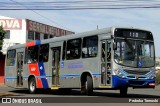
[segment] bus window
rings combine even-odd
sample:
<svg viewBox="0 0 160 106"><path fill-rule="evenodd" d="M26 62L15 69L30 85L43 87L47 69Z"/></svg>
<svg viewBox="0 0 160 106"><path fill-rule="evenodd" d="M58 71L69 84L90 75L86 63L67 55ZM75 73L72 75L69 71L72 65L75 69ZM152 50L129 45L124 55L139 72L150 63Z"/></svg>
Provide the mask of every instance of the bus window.
<svg viewBox="0 0 160 106"><path fill-rule="evenodd" d="M66 46L66 41L64 41L63 44L63 51L62 60L65 60Z"/></svg>
<svg viewBox="0 0 160 106"><path fill-rule="evenodd" d="M67 60L75 59L79 59L81 55L81 40L82 42L81 38L76 39L68 40L67 45Z"/></svg>
<svg viewBox="0 0 160 106"><path fill-rule="evenodd" d="M89 37L84 37L83 41L82 54L82 58L96 57L98 52L98 36L93 36Z"/></svg>
<svg viewBox="0 0 160 106"><path fill-rule="evenodd" d="M47 62L48 61L49 53L49 44L42 44L44 45L40 45L39 52L40 50L39 54L40 52L39 58L39 62Z"/></svg>
<svg viewBox="0 0 160 106"><path fill-rule="evenodd" d="M9 66L14 66L15 64L15 62L16 50L9 50L7 53L7 58L6 65Z"/></svg>
<svg viewBox="0 0 160 106"><path fill-rule="evenodd" d="M26 63L34 63L38 62L38 46L31 46L33 47L28 47L28 49L26 48L25 62Z"/></svg>

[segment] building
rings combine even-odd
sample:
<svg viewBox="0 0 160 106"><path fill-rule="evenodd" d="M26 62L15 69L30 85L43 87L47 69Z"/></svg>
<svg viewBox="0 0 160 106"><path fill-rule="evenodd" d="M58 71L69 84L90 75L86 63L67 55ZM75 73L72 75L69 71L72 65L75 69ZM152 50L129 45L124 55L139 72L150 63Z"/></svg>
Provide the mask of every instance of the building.
<svg viewBox="0 0 160 106"><path fill-rule="evenodd" d="M2 49L0 55L0 83L3 83L4 75L4 71L5 57L7 50L8 47L11 46L18 44L22 44L33 40L38 40L47 39L55 37L58 37L71 34L74 34L74 32L66 30L52 26L38 22L32 20L26 19L18 19L2 16L0 16L0 26L4 26L3 27L6 32L6 34L4 40Z"/></svg>

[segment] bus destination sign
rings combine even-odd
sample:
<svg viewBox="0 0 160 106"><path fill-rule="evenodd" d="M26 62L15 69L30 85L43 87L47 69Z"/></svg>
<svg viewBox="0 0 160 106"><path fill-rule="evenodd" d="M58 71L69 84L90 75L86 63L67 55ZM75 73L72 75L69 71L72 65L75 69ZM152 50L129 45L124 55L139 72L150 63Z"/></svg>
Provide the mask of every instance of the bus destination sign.
<svg viewBox="0 0 160 106"><path fill-rule="evenodd" d="M148 40L153 40L153 38L151 32L147 31L132 29L116 29L114 33L114 36L117 37L131 38L141 39Z"/></svg>

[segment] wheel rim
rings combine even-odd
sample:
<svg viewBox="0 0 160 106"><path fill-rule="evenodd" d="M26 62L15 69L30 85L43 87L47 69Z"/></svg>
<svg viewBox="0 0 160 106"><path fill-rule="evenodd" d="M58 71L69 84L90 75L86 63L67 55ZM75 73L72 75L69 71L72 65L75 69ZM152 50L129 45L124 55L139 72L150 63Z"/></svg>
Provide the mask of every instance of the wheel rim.
<svg viewBox="0 0 160 106"><path fill-rule="evenodd" d="M30 90L33 92L35 89L35 83L32 81L30 85Z"/></svg>
<svg viewBox="0 0 160 106"><path fill-rule="evenodd" d="M88 84L86 80L85 85L85 90L88 90Z"/></svg>

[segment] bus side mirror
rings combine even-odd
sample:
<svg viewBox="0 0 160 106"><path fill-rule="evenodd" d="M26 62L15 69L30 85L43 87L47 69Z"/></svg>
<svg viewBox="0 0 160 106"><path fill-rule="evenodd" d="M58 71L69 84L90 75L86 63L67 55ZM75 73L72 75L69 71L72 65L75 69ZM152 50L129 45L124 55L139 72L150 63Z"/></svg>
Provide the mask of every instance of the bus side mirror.
<svg viewBox="0 0 160 106"><path fill-rule="evenodd" d="M117 43L114 42L113 45L113 50L116 50L117 48Z"/></svg>

